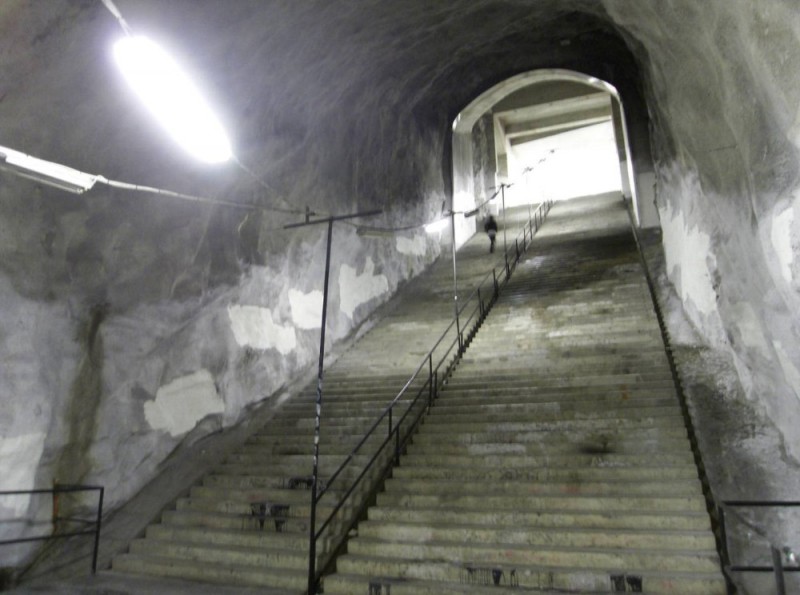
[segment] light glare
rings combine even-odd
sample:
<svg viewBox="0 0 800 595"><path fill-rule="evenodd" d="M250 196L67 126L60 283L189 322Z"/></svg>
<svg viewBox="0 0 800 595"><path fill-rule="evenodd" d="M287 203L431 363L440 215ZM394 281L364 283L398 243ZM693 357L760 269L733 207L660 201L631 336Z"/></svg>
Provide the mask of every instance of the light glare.
<svg viewBox="0 0 800 595"><path fill-rule="evenodd" d="M425 226L425 231L432 234L440 232L444 230L449 222L449 218L443 218L441 219L430 223Z"/></svg>
<svg viewBox="0 0 800 595"><path fill-rule="evenodd" d="M156 44L143 36L124 37L114 45L115 59L125 78L155 116L179 144L197 158L205 162L218 163L231 159L231 148L224 129L197 89L172 58Z"/></svg>

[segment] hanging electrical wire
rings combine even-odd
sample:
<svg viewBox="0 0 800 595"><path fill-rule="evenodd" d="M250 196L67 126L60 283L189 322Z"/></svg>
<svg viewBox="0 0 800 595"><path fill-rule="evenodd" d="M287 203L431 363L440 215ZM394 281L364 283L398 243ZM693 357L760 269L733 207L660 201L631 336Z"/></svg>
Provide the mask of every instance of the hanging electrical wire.
<svg viewBox="0 0 800 595"><path fill-rule="evenodd" d="M212 163L219 163L230 160L269 192L278 195L276 190L242 162L233 152L224 129L193 84L169 55L156 44L144 37L132 35L132 29L112 0L100 0L119 23L126 37L115 44L114 51L118 66L133 89L139 95L156 118L181 146L200 160ZM167 196L234 206L240 204L229 201L203 199L160 189L154 193ZM264 207L250 206L245 208L259 208L287 214L303 214L303 209L276 206ZM149 187L117 183L117 187L140 190L147 187L151 193L155 190Z"/></svg>

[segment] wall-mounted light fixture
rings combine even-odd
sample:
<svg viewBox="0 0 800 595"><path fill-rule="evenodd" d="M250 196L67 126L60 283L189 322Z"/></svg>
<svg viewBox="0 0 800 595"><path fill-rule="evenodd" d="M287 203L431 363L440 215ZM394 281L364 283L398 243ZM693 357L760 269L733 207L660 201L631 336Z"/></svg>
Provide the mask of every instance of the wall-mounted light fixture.
<svg viewBox="0 0 800 595"><path fill-rule="evenodd" d="M8 171L17 175L73 193L80 194L92 188L98 180L98 176L82 172L66 166L34 157L0 145L0 170Z"/></svg>

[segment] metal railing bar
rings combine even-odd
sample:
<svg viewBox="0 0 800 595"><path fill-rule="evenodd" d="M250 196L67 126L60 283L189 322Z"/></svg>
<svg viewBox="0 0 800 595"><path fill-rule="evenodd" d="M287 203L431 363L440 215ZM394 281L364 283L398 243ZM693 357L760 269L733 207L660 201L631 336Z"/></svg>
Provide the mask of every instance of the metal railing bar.
<svg viewBox="0 0 800 595"><path fill-rule="evenodd" d="M348 499L375 462L380 456L387 444L391 442L394 433L390 433L386 437L370 460L361 471L350 487L328 515L327 519L321 524L315 535L315 539L319 538L323 532L333 520L336 514L341 510Z"/></svg>
<svg viewBox="0 0 800 595"><path fill-rule="evenodd" d="M57 527L57 521L62 521L87 525L94 525L93 529L87 530L51 533L45 536L38 536L17 538L10 540L0 540L0 546L14 545L25 543L48 541L55 539L63 539L73 537L94 535L94 539L91 570L92 574L96 574L102 518L105 486L69 484L59 484L52 488L23 490L6 490L0 491L0 497L7 496L12 496L49 494L54 497L59 494L85 492L98 492L97 512L96 521L91 521L83 518L61 517L54 516L52 520L53 526Z"/></svg>
<svg viewBox="0 0 800 595"><path fill-rule="evenodd" d="M315 505L330 491L333 483L353 460L356 454L389 416L389 433L366 464L313 536L314 544L319 539L362 482L363 478L371 471L379 458L385 454L386 446L395 439L395 457L389 457L379 474L384 479L396 463L394 460L408 443L438 392L438 383L444 384L450 372L462 354L464 337L471 338L477 330L481 322L497 299L500 287L506 285L521 256L518 239L519 233L514 243L513 262L509 263L510 248L504 251L505 276L499 283L496 266L479 281L476 287L460 305L456 305L454 318L445 329L408 380L321 489L312 497ZM428 377L419 389L398 421L394 422L393 415L394 408L407 393L426 365ZM539 219L543 220L545 212L552 206L552 201L546 201L537 207L531 219L523 227L523 253L528 249L526 225L531 228L531 241L534 235L534 220L539 231ZM481 297L481 290L485 284L492 288L492 296L485 305ZM423 394L427 394L427 406L420 407L416 415L412 414ZM460 315L472 307L463 329L459 323ZM457 333L448 346L444 341L455 325ZM434 368L434 356L442 347L446 347ZM317 570L313 579L318 582L323 573ZM359 510L364 511L367 503L361 503ZM403 431L403 426L410 418L411 422ZM438 373L447 362L444 374ZM357 520L345 521L353 526ZM446 361L455 354L455 361ZM476 304L470 304L476 297Z"/></svg>
<svg viewBox="0 0 800 595"><path fill-rule="evenodd" d="M728 570L732 572L769 572L771 573L775 571L775 567L771 566L729 566ZM800 567L793 567L781 566L782 572L800 572Z"/></svg>
<svg viewBox="0 0 800 595"><path fill-rule="evenodd" d="M93 529L91 530L81 531L77 532L52 534L44 536L39 536L13 539L11 540L0 540L0 545L11 545L39 541L47 541L53 539L57 539L87 535L95 535L97 531Z"/></svg>
<svg viewBox="0 0 800 595"><path fill-rule="evenodd" d="M361 448L375 432L387 415L391 416L398 395L395 399L376 420L370 428L348 455L333 474L329 477L324 486L316 493L318 502L329 489L333 483ZM430 381L428 379L420 389L420 393L427 387ZM403 389L405 391L410 383L410 380ZM418 395L413 402L415 402L419 397Z"/></svg>
<svg viewBox="0 0 800 595"><path fill-rule="evenodd" d="M102 486L74 486L70 485L62 486L60 485L54 488L44 489L18 490L10 490L0 491L0 496L26 495L45 494L63 493L87 491L100 491L104 489Z"/></svg>
<svg viewBox="0 0 800 595"><path fill-rule="evenodd" d="M734 500L730 501L724 501L720 504L725 507L800 507L800 501L794 501L792 500L784 501L740 500Z"/></svg>

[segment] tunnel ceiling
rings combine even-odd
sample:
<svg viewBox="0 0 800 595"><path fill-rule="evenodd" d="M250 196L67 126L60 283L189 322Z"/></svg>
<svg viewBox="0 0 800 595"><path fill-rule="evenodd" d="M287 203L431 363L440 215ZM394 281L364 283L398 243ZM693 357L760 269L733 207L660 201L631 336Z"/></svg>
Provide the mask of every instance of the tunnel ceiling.
<svg viewBox="0 0 800 595"><path fill-rule="evenodd" d="M110 45L123 33L99 0L31 2L8 0L0 5L3 75L0 90L0 144L114 179L262 206L329 211L380 206L388 211L387 221L430 217L423 200L449 191L449 129L454 116L476 95L513 74L539 68L570 68L610 81L624 93L638 93L639 81L635 58L596 1L460 1L448 2L320 1L118 0L117 5L134 31L162 42L188 68L219 113L232 136L235 153L269 186L269 190L232 165L207 166L194 162L171 142L125 87L111 61ZM191 294L235 279L248 263L262 264L287 244L274 229L298 216L281 213L253 214L221 207L201 206L98 187L80 198L2 175L0 209L5 241L2 265L21 293L41 298L70 288L98 302L111 288L120 307L137 301ZM199 261L203 263L202 279L182 288L175 277L189 276ZM141 284L141 270L150 270L147 284Z"/></svg>

